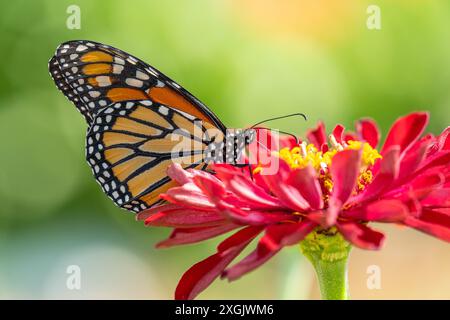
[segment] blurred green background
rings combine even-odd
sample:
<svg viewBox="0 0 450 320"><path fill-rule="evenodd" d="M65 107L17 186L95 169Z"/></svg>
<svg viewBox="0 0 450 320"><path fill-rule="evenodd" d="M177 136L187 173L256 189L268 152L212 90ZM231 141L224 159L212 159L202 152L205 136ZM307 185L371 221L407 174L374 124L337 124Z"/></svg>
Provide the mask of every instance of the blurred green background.
<svg viewBox="0 0 450 320"><path fill-rule="evenodd" d="M367 116L375 118L385 134L394 119L413 110L431 111L430 131L436 134L450 123L450 1L417 0L401 1L321 0L147 1L87 1L15 0L2 3L0 13L0 139L1 143L0 172L0 298L124 298L151 299L172 298L178 279L189 266L213 253L218 239L195 245L165 250L154 250L154 244L168 235L167 229L149 229L134 221L133 215L119 209L102 193L84 160L84 138L86 126L80 115L55 87L47 71L47 62L60 42L76 39L89 39L118 47L143 59L176 80L209 106L230 127L242 127L270 117L296 112L308 114L309 122L289 120L276 124L285 130L301 134L322 118L329 127L339 122L350 128L358 117ZM352 298L450 298L450 251L447 244L410 230L379 226L388 233L386 248L379 252L352 251L349 273ZM319 297L312 270L295 246L285 250L265 266L234 283L217 280L200 298L273 298L306 299ZM381 8L381 31L366 28L367 8L372 3ZM68 5L78 5L81 10L81 30L71 30L66 27ZM81 290L68 290L66 268L77 264L81 269ZM368 269L372 265L380 266L381 288L373 291L367 287Z"/></svg>

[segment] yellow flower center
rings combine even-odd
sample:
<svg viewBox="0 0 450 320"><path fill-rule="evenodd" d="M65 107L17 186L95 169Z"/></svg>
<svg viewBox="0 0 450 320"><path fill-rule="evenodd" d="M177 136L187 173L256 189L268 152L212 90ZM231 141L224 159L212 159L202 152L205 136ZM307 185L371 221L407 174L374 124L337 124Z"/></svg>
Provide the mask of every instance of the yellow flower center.
<svg viewBox="0 0 450 320"><path fill-rule="evenodd" d="M293 169L300 169L310 165L316 170L324 193L326 201L333 188L333 181L329 169L332 164L333 159L336 154L344 150L362 150L361 165L355 193L359 192L372 182L373 177L371 169L375 162L382 157L377 150L371 147L368 143L359 141L351 141L341 144L337 143L332 134L330 137L332 147L326 152L319 151L313 144L308 144L305 142L291 149L285 148L273 153L277 156L282 159ZM261 170L258 166L254 172L256 173Z"/></svg>

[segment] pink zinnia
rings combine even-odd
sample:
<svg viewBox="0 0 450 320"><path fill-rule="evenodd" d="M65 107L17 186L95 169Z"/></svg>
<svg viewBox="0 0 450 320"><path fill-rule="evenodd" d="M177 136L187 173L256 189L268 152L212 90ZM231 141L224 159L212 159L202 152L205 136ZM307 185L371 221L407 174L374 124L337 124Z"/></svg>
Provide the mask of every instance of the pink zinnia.
<svg viewBox="0 0 450 320"><path fill-rule="evenodd" d="M169 203L140 213L137 219L144 220L146 225L172 227L173 231L169 238L157 244L160 248L202 241L231 231L238 230L218 245L216 253L191 267L182 277L175 292L175 299L191 299L195 297L219 276L234 280L260 266L284 247L300 243L312 231L339 233L350 243L360 248L375 250L381 247L385 238L383 234L368 226L368 222L396 223L414 228L450 242L450 126L437 137L430 134L421 137L429 117L427 113L413 113L397 120L390 130L380 152L376 151L380 135L374 120L363 119L357 123L356 134L346 133L342 125L337 125L327 139L323 123L307 133L307 140L297 144L294 139L282 139L279 148L272 148L273 161L279 161L279 170L275 173L265 174L266 166L253 166L253 178L244 170L225 164L213 166L215 174L197 170L183 170L180 165L173 164L168 170L168 175L180 185L160 196ZM256 249L234 266L227 266L261 233Z"/></svg>

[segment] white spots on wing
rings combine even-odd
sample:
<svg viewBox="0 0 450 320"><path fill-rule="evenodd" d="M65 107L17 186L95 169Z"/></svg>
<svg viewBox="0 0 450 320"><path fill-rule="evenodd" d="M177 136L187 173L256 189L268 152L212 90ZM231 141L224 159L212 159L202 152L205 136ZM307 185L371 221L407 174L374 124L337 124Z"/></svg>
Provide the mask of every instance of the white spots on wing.
<svg viewBox="0 0 450 320"><path fill-rule="evenodd" d="M168 108L164 106L160 106L159 108L159 112L162 114L167 116L169 112L169 109Z"/></svg>
<svg viewBox="0 0 450 320"><path fill-rule="evenodd" d="M75 73L78 71L78 68L76 67L72 67L71 70L74 74Z"/></svg>
<svg viewBox="0 0 450 320"><path fill-rule="evenodd" d="M118 64L125 65L125 62L122 58L118 57L114 57L114 62Z"/></svg>
<svg viewBox="0 0 450 320"><path fill-rule="evenodd" d="M132 78L128 78L125 80L126 84L127 84L134 87L138 87L139 88L143 86L143 82L140 80Z"/></svg>
<svg viewBox="0 0 450 320"><path fill-rule="evenodd" d="M148 100L142 100L140 103L145 106L149 106L152 105L152 101Z"/></svg>
<svg viewBox="0 0 450 320"><path fill-rule="evenodd" d="M157 81L157 82L155 86L158 87L164 87L164 83L162 81L158 80Z"/></svg>
<svg viewBox="0 0 450 320"><path fill-rule="evenodd" d="M113 66L113 73L116 74L120 74L123 70L124 69L123 65L115 64Z"/></svg>
<svg viewBox="0 0 450 320"><path fill-rule="evenodd" d="M75 53L74 53L69 56L70 60L76 60L74 59L78 58L79 55Z"/></svg>
<svg viewBox="0 0 450 320"><path fill-rule="evenodd" d="M100 87L110 86L111 84L111 80L109 76L97 76L95 79Z"/></svg>
<svg viewBox="0 0 450 320"><path fill-rule="evenodd" d="M136 73L136 78L143 80L149 80L150 78L147 74L139 70L137 70Z"/></svg>
<svg viewBox="0 0 450 320"><path fill-rule="evenodd" d="M92 98L96 98L100 96L101 93L98 91L90 91L89 94Z"/></svg>
<svg viewBox="0 0 450 320"><path fill-rule="evenodd" d="M76 49L77 52L81 52L87 50L88 48L87 46L83 45L78 45Z"/></svg>

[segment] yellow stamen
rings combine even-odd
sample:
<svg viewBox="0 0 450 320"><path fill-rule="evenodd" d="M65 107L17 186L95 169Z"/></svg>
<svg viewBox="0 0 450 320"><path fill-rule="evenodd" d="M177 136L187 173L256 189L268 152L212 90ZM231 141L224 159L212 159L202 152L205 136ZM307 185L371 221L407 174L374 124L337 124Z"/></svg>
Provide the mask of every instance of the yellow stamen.
<svg viewBox="0 0 450 320"><path fill-rule="evenodd" d="M382 158L378 151L365 142L351 140L346 143L339 144L333 135L330 135L331 147L328 151L324 152L318 150L314 145L303 142L298 146L291 149L287 148L283 148L277 152L273 152L274 155L282 159L293 169L300 169L310 165L317 171L317 175L321 183L324 194L324 200L327 200L333 188L333 182L329 170L332 165L333 158L338 153L344 150L362 150L360 175L359 175L355 192L357 193L364 189L367 185L371 183L373 178L371 167L375 164L376 160ZM253 172L255 174L260 172L260 167L256 167Z"/></svg>

